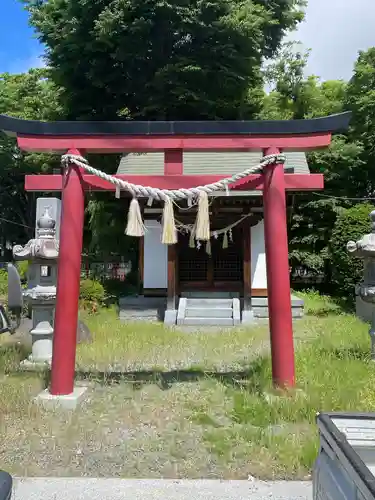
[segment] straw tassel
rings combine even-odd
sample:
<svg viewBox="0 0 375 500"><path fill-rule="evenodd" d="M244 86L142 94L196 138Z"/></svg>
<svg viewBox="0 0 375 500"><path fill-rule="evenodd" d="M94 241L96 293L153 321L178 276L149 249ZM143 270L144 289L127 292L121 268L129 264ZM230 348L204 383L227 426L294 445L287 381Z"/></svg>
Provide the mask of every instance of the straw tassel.
<svg viewBox="0 0 375 500"><path fill-rule="evenodd" d="M206 253L209 255L211 255L211 243L209 239L206 243Z"/></svg>
<svg viewBox="0 0 375 500"><path fill-rule="evenodd" d="M195 235L196 239L204 241L208 241L210 238L210 228L209 211L209 207L208 194L204 191L200 191L198 201L198 210L196 222L196 231Z"/></svg>
<svg viewBox="0 0 375 500"><path fill-rule="evenodd" d="M189 240L189 248L195 248L194 233L193 229L190 233Z"/></svg>
<svg viewBox="0 0 375 500"><path fill-rule="evenodd" d="M223 241L222 248L224 249L228 248L228 237L226 232L225 232L223 237Z"/></svg>
<svg viewBox="0 0 375 500"><path fill-rule="evenodd" d="M172 201L168 196L165 200L163 212L163 222L162 243L170 245L177 243L177 233L175 223L173 205Z"/></svg>
<svg viewBox="0 0 375 500"><path fill-rule="evenodd" d="M128 215L128 219L125 234L129 236L139 237L144 236L145 232L145 227L143 223L141 212L138 200L135 198L133 198L130 204Z"/></svg>
<svg viewBox="0 0 375 500"><path fill-rule="evenodd" d="M191 229L189 239L189 248L194 248L196 247L195 243L196 233L196 221Z"/></svg>

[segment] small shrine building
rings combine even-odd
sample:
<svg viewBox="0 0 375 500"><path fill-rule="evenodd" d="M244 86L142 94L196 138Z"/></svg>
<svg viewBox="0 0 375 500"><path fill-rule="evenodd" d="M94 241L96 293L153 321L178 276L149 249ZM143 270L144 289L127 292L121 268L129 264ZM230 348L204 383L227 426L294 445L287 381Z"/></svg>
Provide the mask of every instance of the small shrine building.
<svg viewBox="0 0 375 500"><path fill-rule="evenodd" d="M250 290L250 297L268 298L265 247L262 191L254 189L230 189L227 193L222 191L214 192L210 198L210 227L212 235L209 243L196 241L192 244L189 238L196 217L197 207L188 207L186 203L179 203L175 210L175 216L178 223L178 240L175 259L176 275L176 296L184 295L205 297L216 296L237 296L243 298L246 290ZM147 230L144 237L140 239L139 270L145 296L168 296L168 247L161 243L163 206L154 202L151 206L144 205L143 214ZM184 152L182 161L183 169L182 175L221 175L225 177L244 170L261 162L262 154L259 150L240 152ZM148 175L164 175L164 160L163 153L151 153L135 154L131 153L124 155L117 170L117 175L122 176L143 175L146 183ZM310 172L305 153L287 151L284 172L289 175L301 176L309 176ZM322 184L314 189L322 189ZM302 312L297 309L296 316ZM291 197L287 198L287 203L291 201Z"/></svg>

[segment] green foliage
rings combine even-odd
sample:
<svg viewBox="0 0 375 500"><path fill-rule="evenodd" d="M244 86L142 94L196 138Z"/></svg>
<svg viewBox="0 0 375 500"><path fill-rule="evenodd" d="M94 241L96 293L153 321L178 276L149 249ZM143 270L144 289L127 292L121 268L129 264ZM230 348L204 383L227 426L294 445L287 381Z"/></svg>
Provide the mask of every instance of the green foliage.
<svg viewBox="0 0 375 500"><path fill-rule="evenodd" d="M128 275L125 281L121 281L117 279L107 279L103 281L103 286L105 290L106 295L113 301L117 302L119 297L122 297L131 295L135 295L139 293L139 284L132 280L128 281Z"/></svg>
<svg viewBox="0 0 375 500"><path fill-rule="evenodd" d="M294 209L289 228L290 244L290 257L292 265L305 267L311 272L325 275L326 288L333 292L330 279L331 267L328 248L332 230L337 218L345 208L349 208L353 203L345 197L361 197L363 192L365 180L362 175L362 170L363 161L361 160L362 146L359 142L350 141L347 137L339 135L333 138L330 148L323 151L313 152L308 155L308 162L310 170L314 173L320 173L324 174L325 188L323 194L295 194ZM330 195L343 198L341 199L329 198Z"/></svg>
<svg viewBox="0 0 375 500"><path fill-rule="evenodd" d="M361 51L354 67L354 73L349 83L345 101L347 108L351 110L353 114L352 126L351 133L362 140L363 143L373 151L375 135L375 46L365 51Z"/></svg>
<svg viewBox="0 0 375 500"><path fill-rule="evenodd" d="M326 266L328 255L328 245L331 231L337 216L343 209L340 204L333 200L325 198L314 198L309 195L301 195L295 197L294 205L296 207L290 222L289 230L290 252L290 262L293 267L302 267L306 269L311 273L318 275L326 272Z"/></svg>
<svg viewBox="0 0 375 500"><path fill-rule="evenodd" d="M98 280L90 279L82 279L80 283L80 292L81 306L85 309L87 309L91 312L97 312L99 308L105 305L106 295L105 290L103 286Z"/></svg>
<svg viewBox="0 0 375 500"><path fill-rule="evenodd" d="M24 191L24 175L49 171L59 163L57 159L47 154L32 154L21 152L17 147L15 139L0 133L0 211L2 219L0 221L0 242L7 241L22 243L32 237L34 224L34 209L35 195ZM0 74L0 113L31 120L46 120L53 119L59 116L62 109L58 103L59 95L58 90L48 78L48 70L42 69L34 69L24 74Z"/></svg>
<svg viewBox="0 0 375 500"><path fill-rule="evenodd" d="M28 276L27 276L29 265L29 261L20 261L18 262L17 263L17 269L19 273L22 282L26 281Z"/></svg>
<svg viewBox="0 0 375 500"><path fill-rule="evenodd" d="M349 241L358 241L365 234L371 232L371 225L369 215L375 207L366 203L356 205L349 209L344 210L342 214L338 216L332 232L330 243L330 258L332 269L331 279L337 293L343 296L353 296L355 290L355 286L363 279L363 260L355 258L347 252L346 246Z"/></svg>
<svg viewBox="0 0 375 500"><path fill-rule="evenodd" d="M375 153L375 46L364 52L360 52L359 56L354 68L354 73L349 83L345 98L345 107L353 112L352 121L349 133L350 139L361 143L363 148L361 156L363 163L359 172L363 187L362 196L373 196L375 188L375 174L373 166L373 160Z"/></svg>
<svg viewBox="0 0 375 500"><path fill-rule="evenodd" d="M0 269L0 298L1 300L5 300L7 299L8 289L8 275L6 270L4 269Z"/></svg>
<svg viewBox="0 0 375 500"><path fill-rule="evenodd" d="M343 108L346 88L346 82L339 80L321 82L318 77L311 75L306 78L305 74L309 52L301 52L298 44L294 42L284 44L277 58L266 67L264 74L266 80L271 88L271 92L264 97L263 108L260 114L261 119L298 119L319 117L341 112Z"/></svg>
<svg viewBox="0 0 375 500"><path fill-rule="evenodd" d="M293 267L302 267L308 270L310 274L324 274L325 278L324 288L332 293L332 283L337 287L337 282L330 279L333 268L329 248L332 231L338 216L346 209L351 207L354 202L347 198L361 198L374 195L375 179L374 171L367 152L368 145L365 139L369 139L368 132L371 128L370 122L375 124L375 115L368 117L366 105L371 98L375 72L375 52L361 55L355 69L355 75L349 84L342 81L333 81L321 82L317 76L305 76L308 52L301 52L299 46L294 43L287 43L282 48L277 59L266 68L265 76L272 90L265 98L262 111L259 116L264 119L288 119L311 118L337 113L349 108L355 110L355 117L350 134L333 136L332 145L325 150L308 153L308 163L311 172L324 174L325 188L324 193L296 193L293 200L293 211L289 222L290 252L290 262ZM367 95L362 108L357 106L364 95ZM342 293L341 284L336 293ZM371 137L370 144L375 143Z"/></svg>
<svg viewBox="0 0 375 500"><path fill-rule="evenodd" d="M138 238L130 238L124 234L127 218L128 204L127 200L122 200L108 199L108 194L97 193L95 198L90 199L87 205L87 226L89 229L89 250L93 253L100 252L104 255L108 255L121 249L121 254L127 261L130 255L134 254L138 245Z"/></svg>
<svg viewBox="0 0 375 500"><path fill-rule="evenodd" d="M61 107L58 102L59 98L59 91L49 78L50 74L48 69L32 69L27 72L22 74L14 74L4 73L0 74L0 112L13 116L29 119L35 119L46 120L56 118L61 114Z"/></svg>

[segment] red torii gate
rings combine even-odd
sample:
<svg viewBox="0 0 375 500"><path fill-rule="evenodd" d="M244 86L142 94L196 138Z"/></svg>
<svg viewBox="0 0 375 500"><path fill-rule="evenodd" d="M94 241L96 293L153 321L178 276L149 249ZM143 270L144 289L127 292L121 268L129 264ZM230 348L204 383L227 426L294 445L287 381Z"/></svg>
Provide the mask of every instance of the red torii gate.
<svg viewBox="0 0 375 500"><path fill-rule="evenodd" d="M265 155L276 154L286 151L306 151L329 146L332 133L347 129L351 113L343 113L323 118L307 120L275 121L155 122L124 121L120 122L45 122L21 120L0 115L0 130L17 137L18 146L22 150L32 152L68 153L82 155L86 153L114 153L164 151L164 175L155 176L117 176L131 183L148 185L162 189L188 188L212 183L227 177L222 175L183 175L183 151L229 151L254 150L262 151ZM62 191L62 205L56 307L55 316L51 383L50 391L52 395L70 395L74 388L76 341L84 213L84 193L88 190L116 190L112 184L96 176L86 174L72 163L64 175L26 175L24 188L28 191ZM295 376L286 212L286 191L302 191L323 189L323 174L300 175L284 173L283 164L268 165L263 174L253 175L231 186L232 189L263 190L267 277L273 380L276 387L295 386Z"/></svg>

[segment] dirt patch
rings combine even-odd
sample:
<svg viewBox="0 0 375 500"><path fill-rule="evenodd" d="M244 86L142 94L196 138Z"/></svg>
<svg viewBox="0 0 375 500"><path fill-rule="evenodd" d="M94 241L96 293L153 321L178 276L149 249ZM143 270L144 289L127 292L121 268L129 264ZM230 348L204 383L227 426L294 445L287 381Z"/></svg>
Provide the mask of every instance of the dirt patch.
<svg viewBox="0 0 375 500"><path fill-rule="evenodd" d="M242 428L241 439L233 440L238 427L229 417L232 401L226 386L217 381L207 380L191 383L176 383L166 391L156 385L134 386L130 384L118 384L104 387L92 382L85 404L74 412L45 412L26 400L40 389L40 380L33 378L24 378L24 395L16 402L13 398L14 409L8 408L7 418L0 423L0 460L3 468L18 476L77 476L100 477L187 478L222 478L245 479L250 475L264 475L264 465L259 467L259 453L254 453L257 445L244 439ZM21 379L15 380L10 377L4 381L9 387L14 384L19 385ZM226 444L231 443L232 450L228 456Z"/></svg>
<svg viewBox="0 0 375 500"><path fill-rule="evenodd" d="M73 413L44 412L32 404L24 407L22 412L10 412L0 425L1 443L0 456L1 466L17 475L38 476L151 477L216 477L220 475L220 469L215 459L208 454L203 440L201 427L192 421L188 402L221 390L203 382L190 384L176 384L166 391L155 385L148 385L137 388L129 384L114 385L104 387L91 383L88 397L84 405ZM25 379L25 401L39 389L36 379L33 384ZM8 379L8 390L11 385Z"/></svg>

